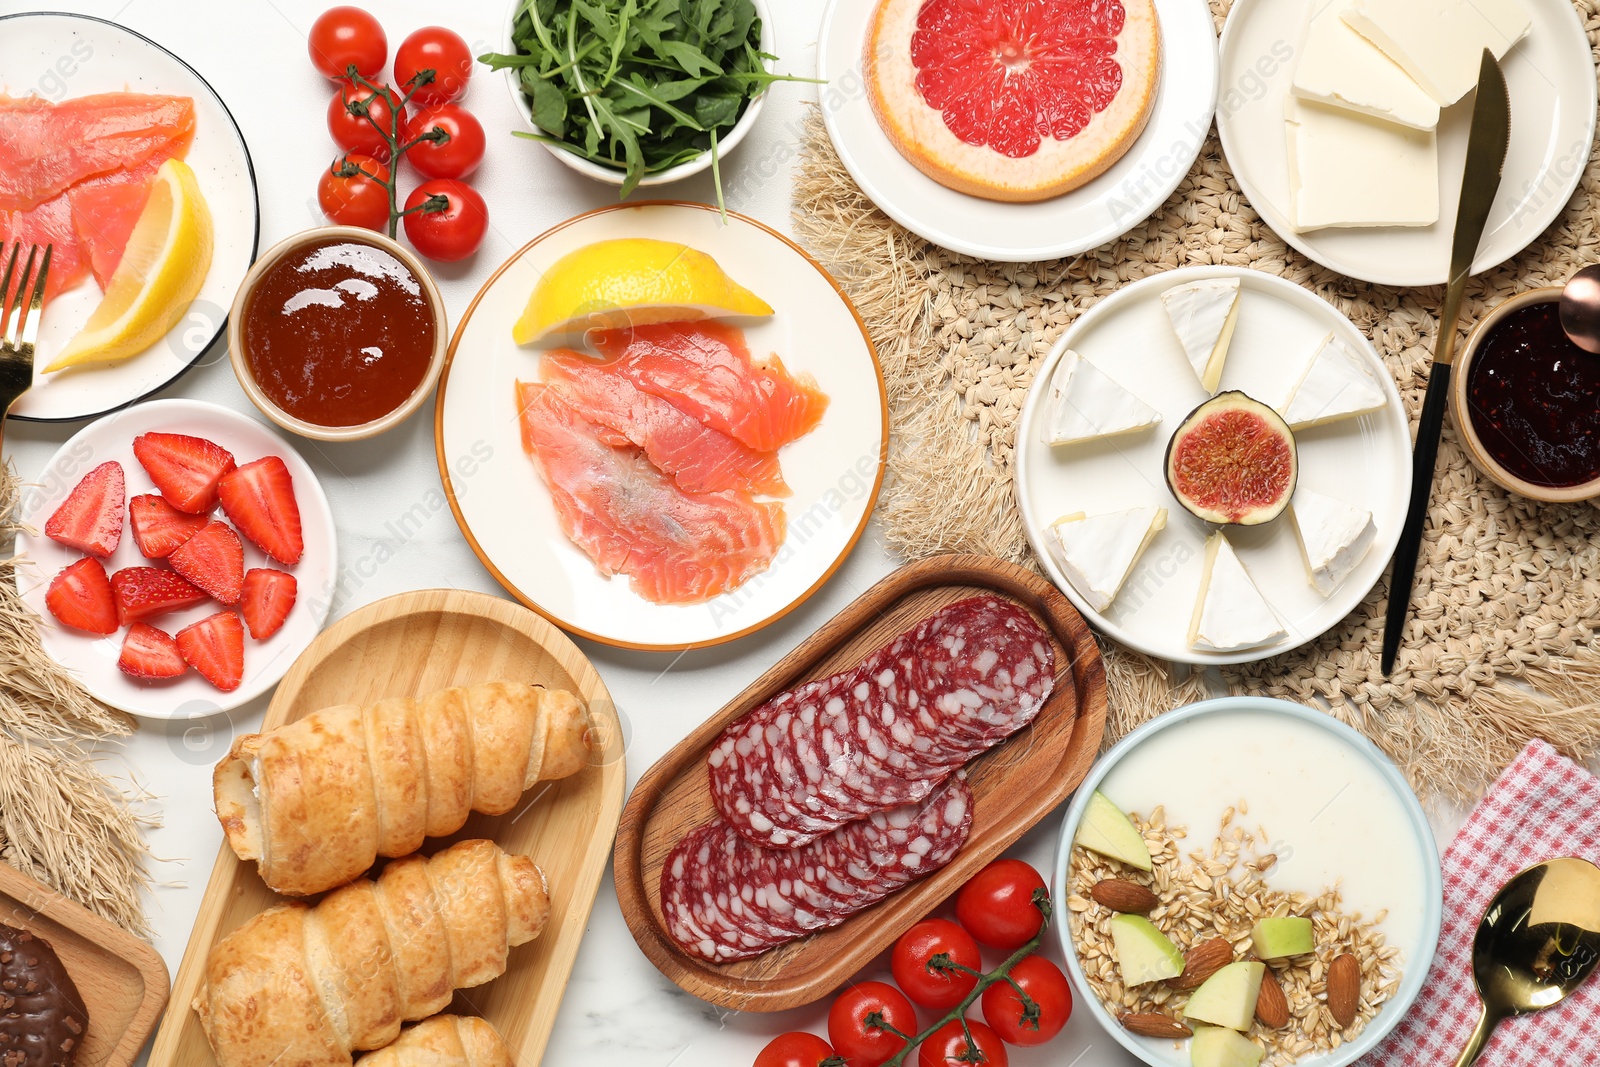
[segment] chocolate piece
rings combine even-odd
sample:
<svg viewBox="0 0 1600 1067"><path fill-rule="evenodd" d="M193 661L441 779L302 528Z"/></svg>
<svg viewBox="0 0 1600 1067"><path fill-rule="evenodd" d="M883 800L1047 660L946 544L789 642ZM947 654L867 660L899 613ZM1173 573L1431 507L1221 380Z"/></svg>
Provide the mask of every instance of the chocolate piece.
<svg viewBox="0 0 1600 1067"><path fill-rule="evenodd" d="M89 1021L81 996L64 966L48 942L26 931L0 924L0 1067L71 1067L75 1062Z"/></svg>

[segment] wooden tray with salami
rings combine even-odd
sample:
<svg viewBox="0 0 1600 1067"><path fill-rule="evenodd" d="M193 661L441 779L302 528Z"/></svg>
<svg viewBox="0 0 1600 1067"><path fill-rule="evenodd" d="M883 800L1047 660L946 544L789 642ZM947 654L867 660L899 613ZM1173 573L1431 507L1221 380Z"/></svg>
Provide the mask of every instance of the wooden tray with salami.
<svg viewBox="0 0 1600 1067"><path fill-rule="evenodd" d="M670 979L697 997L736 1010L781 1011L817 1000L835 988L1065 799L1082 779L1099 747L1107 709L1101 653L1081 617L1052 585L1021 567L981 556L951 555L911 564L870 589L645 772L623 814L613 858L622 913L642 951Z"/></svg>

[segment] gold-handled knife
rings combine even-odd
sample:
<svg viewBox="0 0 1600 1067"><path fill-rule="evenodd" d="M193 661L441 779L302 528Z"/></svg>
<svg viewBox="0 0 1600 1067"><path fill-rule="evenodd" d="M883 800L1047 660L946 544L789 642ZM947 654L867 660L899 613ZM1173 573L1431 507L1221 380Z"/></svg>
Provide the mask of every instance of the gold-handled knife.
<svg viewBox="0 0 1600 1067"><path fill-rule="evenodd" d="M1424 404L1414 446L1412 492L1408 513L1394 557L1382 650L1381 670L1386 677L1391 673L1408 615L1418 555L1431 498L1437 454L1457 344L1457 327L1465 288L1500 184L1510 136L1510 105L1504 74L1490 50L1484 49L1474 104L1461 195L1454 233L1449 277Z"/></svg>

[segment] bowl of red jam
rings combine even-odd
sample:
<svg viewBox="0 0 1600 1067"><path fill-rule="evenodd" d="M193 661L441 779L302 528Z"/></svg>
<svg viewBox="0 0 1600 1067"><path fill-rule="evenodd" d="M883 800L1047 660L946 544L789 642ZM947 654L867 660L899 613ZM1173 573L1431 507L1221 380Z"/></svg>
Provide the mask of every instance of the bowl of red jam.
<svg viewBox="0 0 1600 1067"><path fill-rule="evenodd" d="M419 409L436 387L448 343L446 313L440 293L425 267L411 251L377 232L353 227L321 227L292 236L262 254L248 273L235 300L228 323L231 358L236 375L249 398L273 423L308 438L332 441L364 439L391 429Z"/></svg>
<svg viewBox="0 0 1600 1067"><path fill-rule="evenodd" d="M1600 497L1600 357L1582 350L1567 337L1559 321L1560 287L1527 291L1500 304L1478 324L1456 364L1452 386L1452 407L1456 424L1475 463L1500 486L1534 500L1563 503Z"/></svg>

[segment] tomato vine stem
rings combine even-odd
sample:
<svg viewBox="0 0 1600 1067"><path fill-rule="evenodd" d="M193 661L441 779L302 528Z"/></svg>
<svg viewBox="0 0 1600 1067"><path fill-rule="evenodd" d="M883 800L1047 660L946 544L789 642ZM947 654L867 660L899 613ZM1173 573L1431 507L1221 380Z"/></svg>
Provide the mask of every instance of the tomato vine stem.
<svg viewBox="0 0 1600 1067"><path fill-rule="evenodd" d="M390 110L389 128L385 129L371 113L370 100L344 98L345 88L340 89L345 108L352 116L365 119L385 141L390 153L388 179L369 173L350 161L348 153L337 159L330 170L334 176L347 178L362 174L386 189L389 212L387 235L396 239L401 218L414 212L431 213L448 210L449 197L434 195L415 208L401 210L398 201L398 171L401 157L412 148L425 141L443 145L450 140L450 133L439 125L402 144L402 116L417 90L435 80L436 72L431 68L420 69L403 85L404 95L397 98L391 87L370 82L352 63L345 72L351 88L360 87L384 99Z"/></svg>

